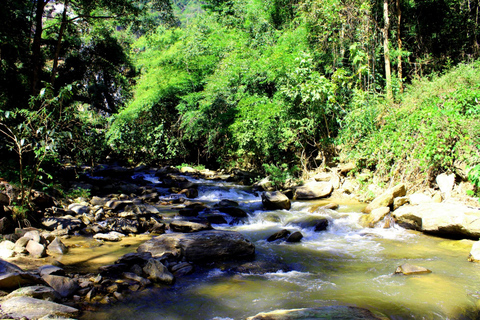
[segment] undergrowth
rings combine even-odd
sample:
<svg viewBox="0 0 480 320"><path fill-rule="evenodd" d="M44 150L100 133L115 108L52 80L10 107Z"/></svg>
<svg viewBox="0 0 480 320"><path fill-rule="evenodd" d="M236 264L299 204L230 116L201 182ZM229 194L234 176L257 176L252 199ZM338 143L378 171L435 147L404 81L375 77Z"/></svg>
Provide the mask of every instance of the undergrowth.
<svg viewBox="0 0 480 320"><path fill-rule="evenodd" d="M430 79L423 79L410 85L404 94L397 97L397 103L390 105L384 102L366 97L354 99L353 110L346 117L337 142L342 145L343 156L356 161L358 168L369 168L379 176L405 181L422 181L427 185L435 175L441 172L457 172L459 163L472 167L480 163L480 60L472 64L457 66L445 74L435 76Z"/></svg>

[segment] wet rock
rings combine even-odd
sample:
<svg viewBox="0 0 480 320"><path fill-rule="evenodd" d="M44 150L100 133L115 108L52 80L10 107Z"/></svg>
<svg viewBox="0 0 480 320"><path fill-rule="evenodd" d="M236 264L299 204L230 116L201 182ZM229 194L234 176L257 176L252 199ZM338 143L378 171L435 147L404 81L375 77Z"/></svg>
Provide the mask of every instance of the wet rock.
<svg viewBox="0 0 480 320"><path fill-rule="evenodd" d="M288 266L283 263L275 261L253 261L251 262L247 262L229 269L231 272L238 273L258 274L273 273L280 271L287 272L291 270Z"/></svg>
<svg viewBox="0 0 480 320"><path fill-rule="evenodd" d="M47 316L51 316L59 318L63 317L72 318L76 318L79 312L78 309L63 305L54 302L27 297L14 297L0 303L0 306L3 312L9 315L10 317L19 318L25 317L29 319L39 319Z"/></svg>
<svg viewBox="0 0 480 320"><path fill-rule="evenodd" d="M101 233L95 234L93 238L97 240L99 240L115 242L121 241L125 236L124 234L118 232L112 231L106 234L105 233Z"/></svg>
<svg viewBox="0 0 480 320"><path fill-rule="evenodd" d="M239 203L235 201L227 199L222 199L220 202L215 205L215 207L224 207L239 206Z"/></svg>
<svg viewBox="0 0 480 320"><path fill-rule="evenodd" d="M65 254L68 252L68 248L66 246L59 238L55 237L55 238L47 247L48 251L54 254Z"/></svg>
<svg viewBox="0 0 480 320"><path fill-rule="evenodd" d="M33 286L29 286L22 288L20 288L12 292L5 297L4 300L7 300L14 297L18 297L22 296L45 300L52 301L58 300L60 298L57 292L53 288L41 285L37 285Z"/></svg>
<svg viewBox="0 0 480 320"><path fill-rule="evenodd" d="M163 264L159 261L151 258L143 268L144 272L151 281L158 283L172 284L174 281L174 277Z"/></svg>
<svg viewBox="0 0 480 320"><path fill-rule="evenodd" d="M424 274L431 273L432 271L423 267L419 266L417 266L406 263L396 268L395 274L413 275L420 274Z"/></svg>
<svg viewBox="0 0 480 320"><path fill-rule="evenodd" d="M297 226L303 229L312 228L313 228L315 232L320 232L325 230L328 228L329 222L327 218L320 217L316 216L305 216L305 217L291 221L287 224Z"/></svg>
<svg viewBox="0 0 480 320"><path fill-rule="evenodd" d="M247 320L304 320L323 319L362 320L380 320L372 313L369 310L355 307L341 306L327 306L325 307L297 309L283 310L277 310L265 313L260 313L252 317L248 317Z"/></svg>
<svg viewBox="0 0 480 320"><path fill-rule="evenodd" d="M202 223L194 222L179 220L174 220L176 221L172 221L169 225L171 231L176 232L184 232L182 233L196 232L204 230L211 230L212 226L208 223Z"/></svg>
<svg viewBox="0 0 480 320"><path fill-rule="evenodd" d="M402 183L389 189L379 196L377 197L370 203L367 206L364 210L365 213L371 213L375 209L383 207L388 207L392 206L395 198L405 196L406 192L406 186Z"/></svg>
<svg viewBox="0 0 480 320"><path fill-rule="evenodd" d="M329 182L320 182L312 181L308 182L302 186L295 188L294 199L299 200L309 200L322 198L327 197L333 192L333 185Z"/></svg>
<svg viewBox="0 0 480 320"><path fill-rule="evenodd" d="M113 211L115 211L117 212L121 210L124 210L126 206L134 204L133 203L133 201L129 200L109 200L105 205L105 207Z"/></svg>
<svg viewBox="0 0 480 320"><path fill-rule="evenodd" d="M381 207L371 211L371 213L362 215L360 218L360 223L365 227L373 228L376 224L384 219L390 212L390 208L388 207Z"/></svg>
<svg viewBox="0 0 480 320"><path fill-rule="evenodd" d="M126 254L116 261L117 264L124 264L130 266L137 264L142 265L143 265L149 260L152 258L152 254L149 252L134 252Z"/></svg>
<svg viewBox="0 0 480 320"><path fill-rule="evenodd" d="M190 233L174 233L161 235L150 240L139 246L137 252L150 252L154 258L169 255L180 260L184 258L188 261L216 261L224 259L240 259L249 258L253 256L255 252L255 246L244 236L240 233L232 231L213 230Z"/></svg>
<svg viewBox="0 0 480 320"><path fill-rule="evenodd" d="M180 262L182 263L178 263L172 266L170 270L176 278L177 277L181 277L190 274L194 271L194 266L187 262Z"/></svg>
<svg viewBox="0 0 480 320"><path fill-rule="evenodd" d="M128 272L124 272L123 275L124 278L130 280L132 280L137 282L142 286L144 287L150 285L151 283L151 281L135 274L135 273Z"/></svg>
<svg viewBox="0 0 480 320"><path fill-rule="evenodd" d="M227 222L227 221L223 215L219 214L215 214L211 213L203 216L209 223L214 224L226 224Z"/></svg>
<svg viewBox="0 0 480 320"><path fill-rule="evenodd" d="M272 242L281 239L286 239L291 233L291 232L285 229L283 229L273 234L267 238L268 243L269 242Z"/></svg>
<svg viewBox="0 0 480 320"><path fill-rule="evenodd" d="M49 274L51 275L46 275L42 276L43 280L51 287L63 298L71 297L79 288L78 282L74 279L62 276L53 275Z"/></svg>
<svg viewBox="0 0 480 320"><path fill-rule="evenodd" d="M227 214L233 217L239 218L243 218L248 217L248 214L242 209L237 207L231 206L226 206L224 207L219 207L218 209L219 211Z"/></svg>
<svg viewBox="0 0 480 320"><path fill-rule="evenodd" d="M45 265L38 268L38 272L42 277L46 275L56 275L63 276L65 275L65 271L61 268L57 266L51 265Z"/></svg>
<svg viewBox="0 0 480 320"><path fill-rule="evenodd" d="M262 203L265 209L270 210L289 210L291 207L291 202L289 198L284 194L278 191L273 191L275 192L266 192L262 194Z"/></svg>
<svg viewBox="0 0 480 320"><path fill-rule="evenodd" d="M286 241L291 243L300 242L303 237L303 234L301 232L297 231L287 237Z"/></svg>
<svg viewBox="0 0 480 320"><path fill-rule="evenodd" d="M29 240L27 244L26 249L30 255L36 258L42 258L47 256L46 250L45 246L44 246L41 244L32 240Z"/></svg>
<svg viewBox="0 0 480 320"><path fill-rule="evenodd" d="M403 206L391 213L395 219L396 223L405 228L417 230L427 233L452 238L480 238L480 210L477 208L472 208L461 204L447 203L423 203L425 204Z"/></svg>

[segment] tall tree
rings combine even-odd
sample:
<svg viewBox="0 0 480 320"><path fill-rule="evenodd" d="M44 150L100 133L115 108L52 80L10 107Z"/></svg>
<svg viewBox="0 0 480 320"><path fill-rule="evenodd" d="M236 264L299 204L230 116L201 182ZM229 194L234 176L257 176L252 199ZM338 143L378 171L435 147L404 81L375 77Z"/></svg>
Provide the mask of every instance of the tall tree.
<svg viewBox="0 0 480 320"><path fill-rule="evenodd" d="M391 68L389 36L390 27L389 8L389 0L383 0L383 10L384 26L382 30L383 36L383 44L384 54L385 70L386 88L386 92L387 100L392 101L393 97L392 85L391 72Z"/></svg>

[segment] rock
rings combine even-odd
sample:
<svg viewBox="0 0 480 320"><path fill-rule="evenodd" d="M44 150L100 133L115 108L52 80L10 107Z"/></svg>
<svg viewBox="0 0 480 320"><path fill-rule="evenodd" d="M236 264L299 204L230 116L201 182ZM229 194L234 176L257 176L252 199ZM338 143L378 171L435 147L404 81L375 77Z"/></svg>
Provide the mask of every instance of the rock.
<svg viewBox="0 0 480 320"><path fill-rule="evenodd" d="M288 236L289 237L285 240L288 242L294 243L295 242L300 242L303 237L303 234L301 232L297 231Z"/></svg>
<svg viewBox="0 0 480 320"><path fill-rule="evenodd" d="M159 261L151 258L143 268L143 270L147 276L151 281L159 283L172 284L174 281L174 277L163 264Z"/></svg>
<svg viewBox="0 0 480 320"><path fill-rule="evenodd" d="M215 205L215 207L224 207L235 206L239 206L239 203L235 201L226 199L222 199L220 202Z"/></svg>
<svg viewBox="0 0 480 320"><path fill-rule="evenodd" d="M67 209L74 212L78 215L81 215L85 213L89 213L90 212L90 208L88 206L81 204L77 203L73 203L69 205Z"/></svg>
<svg viewBox="0 0 480 320"><path fill-rule="evenodd" d="M425 194L421 193L416 193L409 196L409 203L412 205L414 205L428 203L432 203L433 201L433 199L429 196Z"/></svg>
<svg viewBox="0 0 480 320"><path fill-rule="evenodd" d="M272 242L281 239L286 239L291 233L291 232L285 229L283 229L273 234L267 238L268 243L269 242Z"/></svg>
<svg viewBox="0 0 480 320"><path fill-rule="evenodd" d="M181 277L190 274L194 271L194 267L189 263L185 262L181 262L171 267L171 271L175 277Z"/></svg>
<svg viewBox="0 0 480 320"><path fill-rule="evenodd" d="M306 200L317 199L327 197L333 192L333 185L329 182L320 182L312 181L308 182L302 186L295 188L294 199L299 200Z"/></svg>
<svg viewBox="0 0 480 320"><path fill-rule="evenodd" d="M388 207L392 206L393 203L395 198L405 196L406 192L406 190L405 186L402 182L401 184L389 189L385 192L379 196L374 199L364 210L365 213L370 213L375 209L382 207Z"/></svg>
<svg viewBox="0 0 480 320"><path fill-rule="evenodd" d="M480 210L476 208L472 208L461 204L445 203L423 203L425 204L403 206L393 212L392 214L397 224L405 228L417 230L427 233L452 238L474 238L478 239L480 236Z"/></svg>
<svg viewBox="0 0 480 320"><path fill-rule="evenodd" d="M468 259L468 261L473 262L480 262L480 241L476 241L472 246Z"/></svg>
<svg viewBox="0 0 480 320"><path fill-rule="evenodd" d="M16 241L13 250L18 253L23 253L27 254L28 252L26 248L28 243L30 240L30 239L23 237L22 237Z"/></svg>
<svg viewBox="0 0 480 320"><path fill-rule="evenodd" d="M234 267L229 270L236 273L260 274L273 273L280 271L287 272L292 270L287 265L281 262L275 261L250 261Z"/></svg>
<svg viewBox="0 0 480 320"><path fill-rule="evenodd" d="M409 198L407 197L398 197L394 199L393 206L393 210L395 210L404 205L409 203Z"/></svg>
<svg viewBox="0 0 480 320"><path fill-rule="evenodd" d="M25 238L29 239L38 243L45 243L44 239L42 239L42 237L39 231L37 230L30 230L32 231L28 231L22 236Z"/></svg>
<svg viewBox="0 0 480 320"><path fill-rule="evenodd" d="M3 312L9 315L10 317L19 318L25 317L29 319L39 319L48 316L73 318L77 317L79 311L74 308L49 301L42 300L29 297L14 297L0 303L0 306Z"/></svg>
<svg viewBox="0 0 480 320"><path fill-rule="evenodd" d="M59 238L55 237L55 238L47 247L48 251L55 254L64 254L68 252L68 249Z"/></svg>
<svg viewBox="0 0 480 320"><path fill-rule="evenodd" d="M10 198L6 193L2 192L0 192L0 206L6 206L10 205Z"/></svg>
<svg viewBox="0 0 480 320"><path fill-rule="evenodd" d="M331 180L332 178L332 173L322 172L320 173L318 173L313 177L315 181L321 182L319 181L327 182Z"/></svg>
<svg viewBox="0 0 480 320"><path fill-rule="evenodd" d="M15 245L12 241L6 240L0 242L0 258L4 259L12 257L15 255L15 250L14 252Z"/></svg>
<svg viewBox="0 0 480 320"><path fill-rule="evenodd" d="M252 317L249 317L245 320L303 320L326 319L351 320L380 320L373 314L369 310L355 307L343 306L327 306L325 307L297 309L285 310L277 310L265 313L260 313Z"/></svg>
<svg viewBox="0 0 480 320"><path fill-rule="evenodd" d="M242 209L237 207L231 206L226 206L224 207L219 207L218 209L219 211L227 214L233 217L239 218L243 218L248 217L248 214Z"/></svg>
<svg viewBox="0 0 480 320"><path fill-rule="evenodd" d="M154 258L169 255L174 257L180 260L184 258L188 261L215 261L227 259L232 259L251 258L255 252L255 246L244 236L240 233L232 231L213 230L190 233L176 233L166 234L155 237L139 246L137 252L150 252Z"/></svg>
<svg viewBox="0 0 480 320"><path fill-rule="evenodd" d="M42 258L47 256L46 250L45 246L44 246L41 244L32 240L29 240L27 244L26 249L30 255L36 258Z"/></svg>
<svg viewBox="0 0 480 320"><path fill-rule="evenodd" d="M95 234L93 238L97 240L109 241L113 242L117 242L121 240L125 235L121 233L113 231L110 232L106 234L105 233L101 233Z"/></svg>
<svg viewBox="0 0 480 320"><path fill-rule="evenodd" d="M446 173L442 173L436 177L436 181L439 188L442 193L447 197L449 197L451 192L452 191L455 184L455 175L453 174L447 175Z"/></svg>
<svg viewBox="0 0 480 320"><path fill-rule="evenodd" d="M42 221L43 226L49 230L61 229L65 229L71 232L82 229L85 226L81 220L67 215L68 216L58 217L51 217L43 218Z"/></svg>
<svg viewBox="0 0 480 320"><path fill-rule="evenodd" d="M303 229L314 228L314 232L318 232L326 230L329 224L329 222L327 218L320 217L316 216L307 216L291 221L287 224L297 226Z"/></svg>
<svg viewBox="0 0 480 320"><path fill-rule="evenodd" d="M105 207L117 212L124 209L128 205L132 205L133 203L133 201L129 200L109 200L105 205Z"/></svg>
<svg viewBox="0 0 480 320"><path fill-rule="evenodd" d="M212 227L209 222L205 223L192 222L188 221L176 220L170 223L170 230L174 232L181 232L185 233L202 231L203 230L210 230L213 228Z"/></svg>
<svg viewBox="0 0 480 320"><path fill-rule="evenodd" d="M395 274L413 275L420 274L424 274L431 273L432 271L423 267L413 265L406 263L396 268Z"/></svg>
<svg viewBox="0 0 480 320"><path fill-rule="evenodd" d="M341 174L345 174L344 175L353 170L357 167L356 166L355 164L350 162L351 163L348 163L338 166L338 168Z"/></svg>
<svg viewBox="0 0 480 320"><path fill-rule="evenodd" d="M59 295L53 288L41 285L37 285L33 286L29 286L22 288L16 290L7 295L4 299L5 300L15 297L23 296L28 297L45 300L52 301L59 299Z"/></svg>
<svg viewBox="0 0 480 320"><path fill-rule="evenodd" d="M144 287L150 285L151 283L151 281L142 277L139 276L134 273L128 272L124 272L123 275L124 278L138 282L140 285Z"/></svg>
<svg viewBox="0 0 480 320"><path fill-rule="evenodd" d="M376 224L384 219L390 212L390 208L388 207L381 207L371 211L371 213L362 215L360 218L360 223L365 227L373 228Z"/></svg>
<svg viewBox="0 0 480 320"><path fill-rule="evenodd" d="M291 202L289 198L284 194L278 191L273 191L275 192L266 192L262 194L262 203L265 209L270 210L289 210L291 207Z"/></svg>
<svg viewBox="0 0 480 320"><path fill-rule="evenodd" d="M90 200L90 204L94 206L102 206L102 207L106 204L108 200L104 198L101 198L97 196L95 196Z"/></svg>
<svg viewBox="0 0 480 320"><path fill-rule="evenodd" d="M198 196L198 190L194 188L187 188L185 192L181 192L184 193L186 197L190 199L195 198L199 197Z"/></svg>
<svg viewBox="0 0 480 320"><path fill-rule="evenodd" d="M51 275L45 275L41 277L48 283L49 287L50 286L63 298L71 297L76 291L80 288L76 280L67 277L54 275L50 274Z"/></svg>
<svg viewBox="0 0 480 320"><path fill-rule="evenodd" d="M61 268L57 266L51 265L45 265L38 268L38 272L42 277L46 275L56 275L63 276L65 275L65 271Z"/></svg>
<svg viewBox="0 0 480 320"><path fill-rule="evenodd" d="M16 265L7 262L3 260L0 260L0 290L11 290L30 285L43 284L45 283L41 278L37 276L24 271Z"/></svg>

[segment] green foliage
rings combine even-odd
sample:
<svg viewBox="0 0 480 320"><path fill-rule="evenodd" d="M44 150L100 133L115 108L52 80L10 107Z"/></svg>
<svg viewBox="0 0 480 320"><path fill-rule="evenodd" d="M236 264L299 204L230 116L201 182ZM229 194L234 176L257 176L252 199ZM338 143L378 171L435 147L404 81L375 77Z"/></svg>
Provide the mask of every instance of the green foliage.
<svg viewBox="0 0 480 320"><path fill-rule="evenodd" d="M206 169L204 165L196 165L184 163L181 164L176 166L174 166L178 169L180 169L186 167L190 167L196 170L204 170Z"/></svg>
<svg viewBox="0 0 480 320"><path fill-rule="evenodd" d="M68 199L75 199L80 198L89 199L91 195L91 191L88 189L87 189L79 187L71 189L66 193L65 192L64 197Z"/></svg>
<svg viewBox="0 0 480 320"><path fill-rule="evenodd" d="M368 103L357 105L345 119L339 138L348 157L356 159L360 166L375 169L380 175L400 175L414 180L418 174L430 176L441 171L455 171L454 162L460 161L474 166L480 154L478 147L480 143L479 109L480 105L478 98L480 78L480 62L468 65L460 65L442 76L434 77L431 81L425 80L412 85L397 106L392 107L387 104L374 104Z"/></svg>
<svg viewBox="0 0 480 320"><path fill-rule="evenodd" d="M290 167L289 169L287 163L283 163L281 165L267 164L263 164L263 169L264 167L265 172L272 184L276 189L282 189L285 185L288 180L294 180L295 174L299 170L297 166Z"/></svg>
<svg viewBox="0 0 480 320"><path fill-rule="evenodd" d="M467 194L471 196L475 196L479 197L479 203L480 201L480 164L470 168L470 169L468 173L468 178L474 187L474 190L469 190L468 189Z"/></svg>

